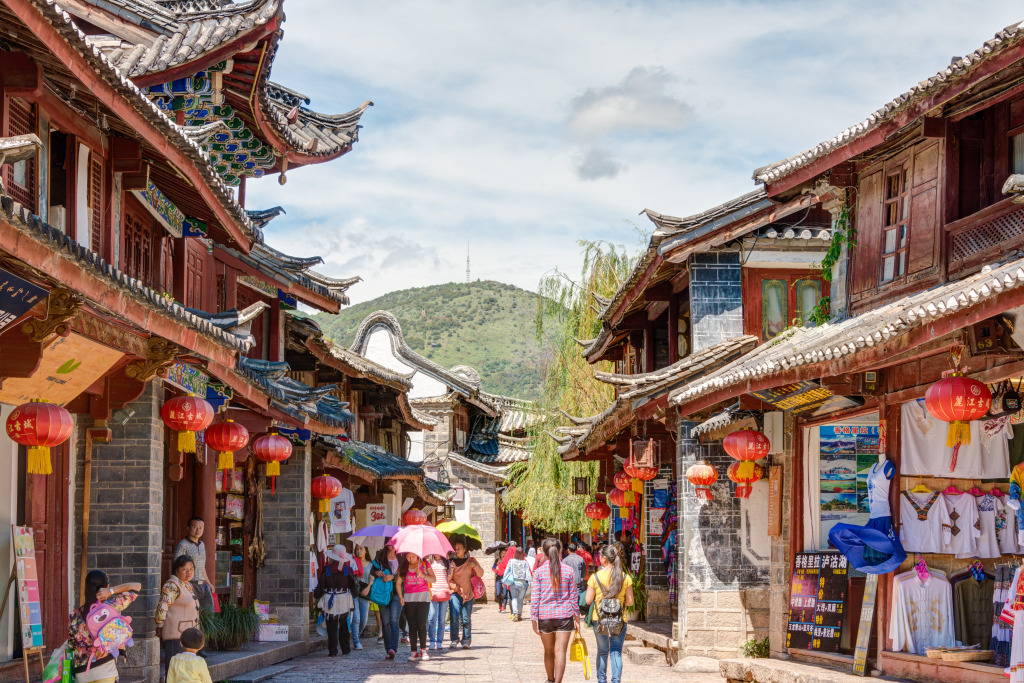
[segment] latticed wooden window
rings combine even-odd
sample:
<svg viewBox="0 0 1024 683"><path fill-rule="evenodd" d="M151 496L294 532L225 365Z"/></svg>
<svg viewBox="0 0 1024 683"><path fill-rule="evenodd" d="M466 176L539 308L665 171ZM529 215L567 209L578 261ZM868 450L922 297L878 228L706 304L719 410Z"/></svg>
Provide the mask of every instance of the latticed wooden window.
<svg viewBox="0 0 1024 683"><path fill-rule="evenodd" d="M892 169L886 176L885 181L883 241L881 268L881 282L885 283L902 279L906 272L907 230L910 204L908 181L909 169L907 163Z"/></svg>
<svg viewBox="0 0 1024 683"><path fill-rule="evenodd" d="M38 213L37 204L37 159L34 157L14 164L9 164L3 169L5 186L11 197L34 213ZM25 102L17 98L10 98L8 101L9 117L7 136L14 136L34 133L36 128L36 114L34 105Z"/></svg>
<svg viewBox="0 0 1024 683"><path fill-rule="evenodd" d="M89 182L89 212L91 223L90 227L91 233L91 248L97 255L101 253L103 238L103 165L95 156L91 154Z"/></svg>
<svg viewBox="0 0 1024 683"><path fill-rule="evenodd" d="M188 307L203 310L203 299L204 263L202 254L192 249L188 249L186 258L187 278L187 289L186 298Z"/></svg>
<svg viewBox="0 0 1024 683"><path fill-rule="evenodd" d="M173 238L167 235L162 235L160 239L161 258L160 263L160 286L164 293L173 294L173 275L174 247Z"/></svg>
<svg viewBox="0 0 1024 683"><path fill-rule="evenodd" d="M152 232L149 224L151 220L147 215L137 213L133 211L126 211L124 215L124 245L123 270L130 276L138 279L145 283L150 282L150 271L152 267Z"/></svg>

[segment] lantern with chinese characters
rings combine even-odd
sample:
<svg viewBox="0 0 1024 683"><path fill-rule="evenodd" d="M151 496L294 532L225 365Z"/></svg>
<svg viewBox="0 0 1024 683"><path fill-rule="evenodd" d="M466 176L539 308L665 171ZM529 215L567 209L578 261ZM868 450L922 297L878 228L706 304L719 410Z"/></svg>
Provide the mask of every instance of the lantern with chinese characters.
<svg viewBox="0 0 1024 683"><path fill-rule="evenodd" d="M210 426L205 433L206 443L219 453L218 469L231 469L235 466L233 452L243 448L247 445L250 435L244 426L231 420L226 421Z"/></svg>
<svg viewBox="0 0 1024 683"><path fill-rule="evenodd" d="M414 508L407 511L403 516L403 525L407 526L416 525L424 525L428 524L428 517L422 510Z"/></svg>
<svg viewBox="0 0 1024 683"><path fill-rule="evenodd" d="M327 513L330 509L330 501L339 495L343 489L341 482L337 479L329 475L322 475L317 477L312 481L311 490L312 496L319 500L318 509L320 513Z"/></svg>
<svg viewBox="0 0 1024 683"><path fill-rule="evenodd" d="M597 521L608 518L610 514L610 509L608 505L600 501L593 501L585 506L584 512L588 518Z"/></svg>
<svg viewBox="0 0 1024 683"><path fill-rule="evenodd" d="M728 454L739 461L754 461L764 457L770 452L770 442L766 435L754 430L745 429L733 432L726 436L723 442L723 447Z"/></svg>
<svg viewBox="0 0 1024 683"><path fill-rule="evenodd" d="M623 471L627 473L630 477L644 481L650 481L658 476L658 467L645 467L637 465L632 454L626 461L623 467Z"/></svg>
<svg viewBox="0 0 1024 683"><path fill-rule="evenodd" d="M27 473L48 475L52 473L50 454L50 448L61 444L67 440L73 428L71 414L61 406L37 399L33 400L14 409L6 421L6 433L13 441L28 447Z"/></svg>
<svg viewBox="0 0 1024 683"><path fill-rule="evenodd" d="M632 477L624 470L621 470L615 474L613 478L613 484L615 488L624 491L631 489L631 481Z"/></svg>
<svg viewBox="0 0 1024 683"><path fill-rule="evenodd" d="M763 477L763 468L759 465L750 460L733 463L727 470L727 477L737 484L735 495L736 498L748 498L752 492L752 484Z"/></svg>
<svg viewBox="0 0 1024 683"><path fill-rule="evenodd" d="M271 482L271 494L275 493L276 477L280 475L280 463L290 457L292 453L292 445L288 439L278 434L276 429L271 429L269 433L258 438L254 441L252 449L256 457L260 460L267 463L266 468L266 476Z"/></svg>
<svg viewBox="0 0 1024 683"><path fill-rule="evenodd" d="M618 488L613 488L608 494L608 501L613 505L620 507L625 507L624 501L625 491Z"/></svg>
<svg viewBox="0 0 1024 683"><path fill-rule="evenodd" d="M161 408L161 418L168 427L178 433L177 447L179 451L186 453L196 453L196 433L206 429L212 422L214 415L213 407L205 400L191 395L174 397L165 402Z"/></svg>
<svg viewBox="0 0 1024 683"><path fill-rule="evenodd" d="M687 479L694 485L697 498L703 500L714 500L713 495L710 487L716 483L718 479L718 472L707 459L690 466L686 472Z"/></svg>
<svg viewBox="0 0 1024 683"><path fill-rule="evenodd" d="M952 448L962 444L970 445L970 421L981 419L988 411L992 401L991 393L987 385L954 371L930 386L926 392L925 403L928 410L935 418L949 423L946 445ZM950 471L955 468L955 457Z"/></svg>

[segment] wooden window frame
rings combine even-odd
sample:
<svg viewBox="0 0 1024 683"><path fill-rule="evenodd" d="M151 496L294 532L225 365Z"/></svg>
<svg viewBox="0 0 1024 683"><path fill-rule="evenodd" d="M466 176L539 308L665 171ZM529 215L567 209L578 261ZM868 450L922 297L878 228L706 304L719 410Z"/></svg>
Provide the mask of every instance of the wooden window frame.
<svg viewBox="0 0 1024 683"><path fill-rule="evenodd" d="M786 278L784 276L780 278L774 278L768 277L760 279L760 336L766 341L774 338L789 326L789 292L790 288ZM782 301L783 310L782 313L782 319L783 327L779 332L770 336L767 328L768 318L766 310L767 297L766 296L766 290L769 285L774 286L781 286L783 296Z"/></svg>
<svg viewBox="0 0 1024 683"><path fill-rule="evenodd" d="M782 268L744 268L742 273L743 311L743 322L744 334L759 336L762 342L769 341L765 334L763 311L764 302L763 293L763 282L773 280L784 282L786 289L786 327L792 325L795 314L799 309L799 301L797 297L797 287L799 283L810 281L818 284L820 293L827 291L825 283L818 272L807 270L796 271ZM807 324L806 320L801 324Z"/></svg>
<svg viewBox="0 0 1024 683"><path fill-rule="evenodd" d="M887 166L883 176L883 196L882 215L883 219L879 269L879 287L906 282L910 239L910 182L911 164L909 158L904 158ZM891 260L893 266L891 279L885 279L886 263ZM889 235L893 235L893 251L886 251Z"/></svg>
<svg viewBox="0 0 1024 683"><path fill-rule="evenodd" d="M3 174L5 184L10 195L33 214L38 214L39 190L39 156L38 152L30 158L16 164L6 164L0 170ZM10 136L37 133L38 123L38 113L36 104L19 98L6 97L3 104L6 109L3 118L6 125L3 135ZM25 166L27 185L23 185L15 180L15 167L22 162ZM16 107L19 111L19 120L24 114L28 119L26 126L18 126L14 120L13 112Z"/></svg>

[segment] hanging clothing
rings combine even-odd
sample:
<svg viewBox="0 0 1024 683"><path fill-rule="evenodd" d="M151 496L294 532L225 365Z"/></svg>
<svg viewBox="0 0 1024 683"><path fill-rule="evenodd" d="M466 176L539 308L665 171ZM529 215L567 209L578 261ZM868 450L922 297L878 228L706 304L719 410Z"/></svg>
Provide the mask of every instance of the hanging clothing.
<svg viewBox="0 0 1024 683"><path fill-rule="evenodd" d="M338 496L331 499L329 509L330 529L330 533L351 533L353 530L351 520L351 512L354 505L354 497L352 491L346 488L342 488Z"/></svg>
<svg viewBox="0 0 1024 683"><path fill-rule="evenodd" d="M870 513L870 520L864 526L841 523L835 524L829 532L829 540L850 562L855 569L869 574L885 574L898 568L906 558L906 554L892 527L891 512L888 500L890 481L895 472L895 467L889 460L872 465L867 476L868 498Z"/></svg>
<svg viewBox="0 0 1024 683"><path fill-rule="evenodd" d="M970 423L971 444L961 444L958 454L956 467L951 473L952 448L946 447L948 424L932 416L925 406L923 400L912 400L901 405L901 476L920 475L972 479L1007 479L1010 473L1009 442L1013 434L1009 419L997 418L987 429L982 421L974 421Z"/></svg>
<svg viewBox="0 0 1024 683"><path fill-rule="evenodd" d="M1013 555L1020 554L1020 547L1017 541L1018 535L1016 512L1005 503L1004 498L994 497L997 503L995 515L996 531L1000 553Z"/></svg>
<svg viewBox="0 0 1024 683"><path fill-rule="evenodd" d="M982 650L990 649L993 619L993 600L995 583L990 577L978 582L972 575L953 585L954 627L956 641L965 646L979 645Z"/></svg>
<svg viewBox="0 0 1024 683"><path fill-rule="evenodd" d="M955 642L952 614L953 610L952 588L948 580L933 573L923 581L915 573L896 582L892 606L893 616L891 633L895 651L905 651L923 656L928 648L953 646Z"/></svg>
<svg viewBox="0 0 1024 683"><path fill-rule="evenodd" d="M989 648L994 651L993 663L998 666L1006 668L1009 664L1009 658L1012 636L1012 628L998 618L1000 613L1008 598L1010 585L1015 569L1007 565L997 565L995 569L995 576L993 602L993 611L994 615Z"/></svg>
<svg viewBox="0 0 1024 683"><path fill-rule="evenodd" d="M1012 633L1010 652L1010 662L1009 666L1010 672L1009 683L1024 683L1024 628L1013 628ZM1021 620L1024 624L1024 611L1018 610L1014 611L1015 620Z"/></svg>
<svg viewBox="0 0 1024 683"><path fill-rule="evenodd" d="M937 491L931 494L916 494L909 491L903 491L900 498L900 511L901 517L900 540L905 550L910 552L933 553L944 553L951 538L949 512L945 502Z"/></svg>
<svg viewBox="0 0 1024 683"><path fill-rule="evenodd" d="M943 495L950 521L950 538L946 545L945 553L961 556L971 557L978 554L978 539L981 534L978 506L976 498L968 493L958 495Z"/></svg>
<svg viewBox="0 0 1024 683"><path fill-rule="evenodd" d="M996 527L996 509L1002 507L1001 502L994 496L988 494L976 499L979 518L980 535L976 538L976 553L958 553L956 557L962 559L969 559L975 556L982 558L997 558L1001 556Z"/></svg>

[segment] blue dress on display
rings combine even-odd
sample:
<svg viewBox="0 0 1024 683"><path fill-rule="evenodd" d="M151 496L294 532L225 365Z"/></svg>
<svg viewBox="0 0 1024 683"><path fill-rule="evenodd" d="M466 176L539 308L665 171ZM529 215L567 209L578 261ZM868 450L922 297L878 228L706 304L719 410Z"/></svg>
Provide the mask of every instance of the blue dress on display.
<svg viewBox="0 0 1024 683"><path fill-rule="evenodd" d="M896 570L906 558L906 553L893 528L888 496L891 481L896 469L890 460L872 465L867 477L868 497L870 517L866 525L862 526L841 523L834 526L829 533L829 542L850 560L851 567L868 574L884 574Z"/></svg>

